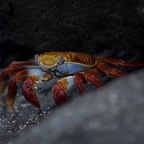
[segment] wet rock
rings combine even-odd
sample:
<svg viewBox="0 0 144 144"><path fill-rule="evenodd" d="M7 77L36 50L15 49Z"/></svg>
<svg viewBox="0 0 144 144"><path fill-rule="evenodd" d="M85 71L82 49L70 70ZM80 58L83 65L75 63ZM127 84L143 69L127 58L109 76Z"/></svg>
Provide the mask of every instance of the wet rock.
<svg viewBox="0 0 144 144"><path fill-rule="evenodd" d="M42 123L37 126L34 126L28 129L17 135L15 139L10 141L9 144L18 144L33 143L38 144L40 143L45 144L49 143L58 144L56 143L63 144L71 143L69 144L78 143L90 143L107 144L111 143L120 144L138 144L136 143L142 144L144 140L143 133L144 135L144 99L143 95L144 91L143 87L144 85L144 72L142 69L140 72L134 73L127 77L126 78L113 81L102 90L85 95L85 97L81 97L76 99L70 103L59 108L52 115L45 118Z"/></svg>

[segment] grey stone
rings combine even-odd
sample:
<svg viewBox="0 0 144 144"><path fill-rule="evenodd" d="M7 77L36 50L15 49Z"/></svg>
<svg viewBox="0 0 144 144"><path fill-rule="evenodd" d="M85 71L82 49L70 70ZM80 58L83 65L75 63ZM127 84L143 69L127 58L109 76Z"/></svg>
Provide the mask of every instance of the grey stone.
<svg viewBox="0 0 144 144"><path fill-rule="evenodd" d="M11 144L18 144L33 143L38 144L40 143L45 144L49 143L56 144L71 144L75 143L108 144L112 143L119 144L123 143L124 144L143 144L144 138L144 102L144 72L142 69L140 72L134 73L129 76L125 78L113 81L103 88L103 90L99 90L95 92L90 93L82 97L80 97L65 105L57 109L51 116L47 116L38 126L34 126L24 131L13 140L8 143Z"/></svg>

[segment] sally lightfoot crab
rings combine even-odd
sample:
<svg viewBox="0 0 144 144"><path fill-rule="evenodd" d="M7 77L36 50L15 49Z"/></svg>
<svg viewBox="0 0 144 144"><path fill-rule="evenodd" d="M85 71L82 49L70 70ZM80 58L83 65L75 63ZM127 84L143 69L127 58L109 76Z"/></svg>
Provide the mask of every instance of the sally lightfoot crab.
<svg viewBox="0 0 144 144"><path fill-rule="evenodd" d="M52 89L53 97L57 105L60 105L69 100L69 96L68 96L66 91L70 88L76 85L79 90L84 95L86 92L84 85L87 82L93 84L97 87L103 87L103 84L100 82L101 78L101 71L112 78L121 77L125 75L122 71L113 68L113 66L140 67L144 67L144 63L127 62L123 60L119 60L112 58L108 58L101 56L96 57L86 53L70 52L49 52L39 55L35 55L35 61L31 61L13 62L5 69L4 69L0 75L0 98L8 83L8 93L6 97L6 102L9 108L13 109L13 105L15 101L17 90L17 83L23 82L22 88L22 92L27 100L35 107L40 108L40 104L37 98L39 96L32 90L37 88L36 84L41 82L48 81L55 77L62 77L53 85Z"/></svg>

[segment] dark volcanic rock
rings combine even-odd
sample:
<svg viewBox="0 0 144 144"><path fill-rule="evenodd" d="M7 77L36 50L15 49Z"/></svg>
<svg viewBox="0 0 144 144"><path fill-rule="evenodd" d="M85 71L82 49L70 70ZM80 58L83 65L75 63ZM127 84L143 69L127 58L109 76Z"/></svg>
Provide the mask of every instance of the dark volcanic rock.
<svg viewBox="0 0 144 144"><path fill-rule="evenodd" d="M21 134L14 140L8 143L13 144L18 144L33 143L38 144L40 143L45 144L49 143L56 144L56 143L61 144L85 143L98 144L108 144L112 143L119 144L143 144L144 139L143 135L144 135L144 89L144 70L139 72L131 75L126 78L113 81L110 85L106 87L101 91L94 92L89 94L84 97L77 99L71 103L60 108L50 117L45 118L45 119L40 125L32 127Z"/></svg>
<svg viewBox="0 0 144 144"><path fill-rule="evenodd" d="M143 15L144 2L141 0L94 0L79 0L81 1L74 0L64 1L54 0L45 0L41 1L39 0L35 1L31 0L28 1L24 0L18 1L20 0L0 0L0 49L4 49L6 54L7 52L5 43L10 44L10 49L17 53L13 45L19 46L19 49L25 49L30 53L30 49L34 49L38 52L51 51L83 51L92 53L97 49L110 48L125 49L139 51L143 51L144 43L143 39L144 37L144 26ZM15 59L19 59L16 56Z"/></svg>

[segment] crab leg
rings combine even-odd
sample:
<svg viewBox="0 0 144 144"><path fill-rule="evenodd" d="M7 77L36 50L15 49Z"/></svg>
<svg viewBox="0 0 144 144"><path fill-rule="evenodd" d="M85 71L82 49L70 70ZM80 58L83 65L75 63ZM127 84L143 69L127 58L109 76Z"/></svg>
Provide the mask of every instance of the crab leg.
<svg viewBox="0 0 144 144"><path fill-rule="evenodd" d="M113 78L120 77L124 76L125 75L122 71L118 70L107 64L107 63L112 64L117 66L121 66L136 67L144 67L144 63L143 63L127 62L123 60L119 60L112 58L108 58L100 56L99 59L100 61L98 62L96 67L100 70L105 73L109 76Z"/></svg>
<svg viewBox="0 0 144 144"><path fill-rule="evenodd" d="M34 69L32 70L24 70L17 73L16 74L14 78L10 80L8 87L8 94L6 98L6 102L9 108L13 109L13 104L15 100L17 91L17 83L23 81L22 91L26 99L33 105L38 108L40 108L40 106L39 102L37 98L38 95L31 89L36 88L37 88L35 84L36 83L38 83L46 80L50 80L52 77L52 75L51 74L47 74L40 69Z"/></svg>
<svg viewBox="0 0 144 144"><path fill-rule="evenodd" d="M54 84L53 88L52 86L53 97L55 101L56 105L60 105L64 103L69 100L69 96L67 95L66 90L67 90L72 87L76 84L76 85L80 91L80 92L84 94L85 92L86 94L86 91L83 85L83 84L85 80L82 74L80 73L78 73L73 76L69 76L61 79L56 82L56 84Z"/></svg>
<svg viewBox="0 0 144 144"><path fill-rule="evenodd" d="M2 94L4 90L7 85L9 78L9 76L15 74L20 71L26 68L23 67L26 66L32 65L35 63L31 62L27 62L23 61L24 62L19 62L13 61L15 62L10 63L8 67L2 71L2 73L0 75L0 97L1 99L1 94Z"/></svg>
<svg viewBox="0 0 144 144"><path fill-rule="evenodd" d="M6 97L6 103L10 109L14 110L13 105L15 101L17 90L17 83L23 81L28 77L29 73L29 71L27 70L24 70L20 71L17 73L15 75L9 82L8 87L8 93Z"/></svg>
<svg viewBox="0 0 144 144"><path fill-rule="evenodd" d="M77 72L79 73L74 74L74 80L75 84L81 93L84 94L86 93L86 89L85 89L83 84L86 83L85 77L84 77L83 73Z"/></svg>
<svg viewBox="0 0 144 144"><path fill-rule="evenodd" d="M8 89L8 93L6 97L6 103L10 109L12 109L14 112L13 104L15 100L16 96L17 90L16 78L15 77L13 78L9 81Z"/></svg>
<svg viewBox="0 0 144 144"><path fill-rule="evenodd" d="M92 69L83 71L85 72L84 73L84 74L86 81L90 83L95 85L96 86L101 88L102 86L103 88L103 84L100 82L101 76L100 72L95 68Z"/></svg>
<svg viewBox="0 0 144 144"><path fill-rule="evenodd" d="M5 70L1 73L0 78L0 102L1 100L1 96L7 85L9 78L8 74L5 72Z"/></svg>
<svg viewBox="0 0 144 144"><path fill-rule="evenodd" d="M67 95L66 90L67 90L75 85L76 85L79 90L82 94L85 94L86 92L86 90L84 86L85 83L88 82L95 85L96 86L101 87L103 86L101 82L99 82L101 77L100 74L97 69L89 69L91 70L86 70L82 72L77 72L79 73L74 74L74 76L69 76L61 79L57 81L57 82L53 87L52 89L53 93L53 97L55 101L56 104L59 105L63 104L64 103L69 100L69 96Z"/></svg>
<svg viewBox="0 0 144 144"><path fill-rule="evenodd" d="M97 64L97 68L108 75L109 76L113 78L119 77L123 77L125 75L122 71L118 70L107 64L102 62L100 62Z"/></svg>
<svg viewBox="0 0 144 144"><path fill-rule="evenodd" d="M74 84L74 76L70 76L63 78L57 81L56 84L53 85L52 89L53 97L55 101L56 105L60 105L64 103L69 100L69 98L66 92L67 89L71 88Z"/></svg>
<svg viewBox="0 0 144 144"><path fill-rule="evenodd" d="M118 66L122 66L135 67L144 67L144 63L131 62L127 62L123 60L119 60L112 58L108 58L101 56L98 58L104 62Z"/></svg>
<svg viewBox="0 0 144 144"><path fill-rule="evenodd" d="M74 75L74 80L75 84L81 93L84 94L86 93L86 91L83 85L84 83L89 82L91 84L93 84L97 87L103 87L103 85L100 81L101 77L100 73L96 68L92 68L94 69L85 70L81 72L79 72L75 74Z"/></svg>

